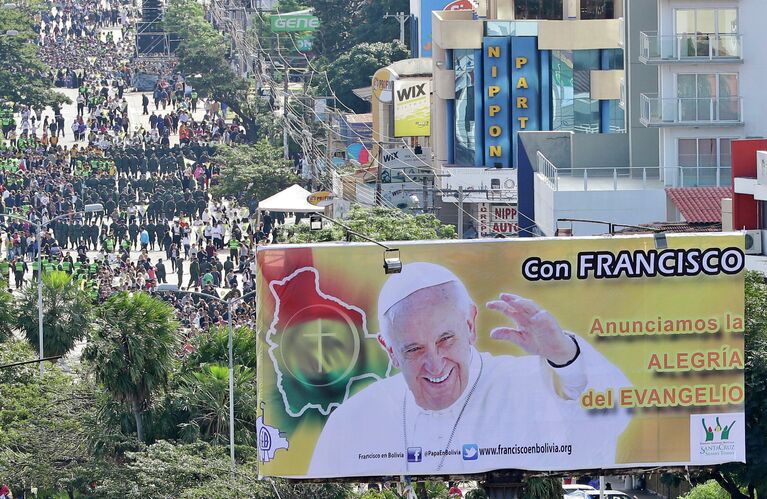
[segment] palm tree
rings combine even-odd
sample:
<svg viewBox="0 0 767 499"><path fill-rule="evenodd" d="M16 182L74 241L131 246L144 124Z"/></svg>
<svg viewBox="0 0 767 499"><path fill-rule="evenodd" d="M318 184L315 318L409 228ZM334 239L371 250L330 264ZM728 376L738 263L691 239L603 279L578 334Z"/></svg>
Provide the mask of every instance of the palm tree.
<svg viewBox="0 0 767 499"><path fill-rule="evenodd" d="M192 369L197 369L204 364L228 364L228 345L229 331L227 327L214 326L194 340L194 351L185 361L185 368ZM257 361L257 344L254 329L241 326L233 329L233 364L240 365L255 370Z"/></svg>
<svg viewBox="0 0 767 499"><path fill-rule="evenodd" d="M92 306L91 299L85 291L80 289L76 282L66 272L54 271L42 275L44 350L44 355L49 356L64 355L74 348L76 343L87 336L92 322ZM28 342L38 351L39 347L38 296L36 282L24 288L18 302L17 319L16 324L23 331Z"/></svg>
<svg viewBox="0 0 767 499"><path fill-rule="evenodd" d="M219 443L228 442L229 430L229 404L228 367L216 364L202 365L199 370L183 376L179 392L187 409L191 415L191 423L197 427L201 436L205 439ZM234 368L235 410L236 417L235 426L241 432L239 440L249 444L252 439L252 430L255 426L257 401L256 403L255 374L253 370L236 364Z"/></svg>
<svg viewBox="0 0 767 499"><path fill-rule="evenodd" d="M173 366L178 344L176 333L178 326L171 306L143 292L133 293L122 292L114 295L98 308L94 337L83 353L83 359L90 361L96 377L116 401L129 404L135 420L138 440L145 441L142 417L154 394L166 386Z"/></svg>

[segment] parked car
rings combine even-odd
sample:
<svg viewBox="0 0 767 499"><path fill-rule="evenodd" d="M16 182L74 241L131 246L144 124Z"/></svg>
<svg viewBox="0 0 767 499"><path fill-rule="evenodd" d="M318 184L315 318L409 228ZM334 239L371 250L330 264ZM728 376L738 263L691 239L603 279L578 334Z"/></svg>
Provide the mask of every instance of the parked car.
<svg viewBox="0 0 767 499"><path fill-rule="evenodd" d="M565 495L565 498L570 499L600 499L600 492L595 489L591 490L577 490ZM606 490L604 493L604 499L631 499L631 497L623 492L612 490Z"/></svg>
<svg viewBox="0 0 767 499"><path fill-rule="evenodd" d="M589 485L583 484L563 484L563 488L566 494L581 490L587 491L591 491L598 490L593 487Z"/></svg>

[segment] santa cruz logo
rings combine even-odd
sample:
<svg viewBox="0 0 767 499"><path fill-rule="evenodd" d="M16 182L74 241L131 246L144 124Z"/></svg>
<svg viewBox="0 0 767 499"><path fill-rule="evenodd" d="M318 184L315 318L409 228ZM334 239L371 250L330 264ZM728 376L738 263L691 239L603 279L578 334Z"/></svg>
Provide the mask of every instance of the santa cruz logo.
<svg viewBox="0 0 767 499"><path fill-rule="evenodd" d="M699 414L690 416L690 461L694 463L719 464L730 462L743 461L745 457L744 413L721 413L719 414Z"/></svg>
<svg viewBox="0 0 767 499"><path fill-rule="evenodd" d="M716 427L707 426L705 418L701 420L705 433L705 442L709 442L717 440L721 441L725 441L729 439L729 435L732 428L735 424L734 420L727 426L722 427L719 420L719 417L716 417Z"/></svg>

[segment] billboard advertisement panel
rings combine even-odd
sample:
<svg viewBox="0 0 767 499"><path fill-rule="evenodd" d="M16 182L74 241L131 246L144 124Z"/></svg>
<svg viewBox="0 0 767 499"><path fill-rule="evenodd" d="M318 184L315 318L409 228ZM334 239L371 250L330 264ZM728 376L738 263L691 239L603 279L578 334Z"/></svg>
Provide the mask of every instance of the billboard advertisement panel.
<svg viewBox="0 0 767 499"><path fill-rule="evenodd" d="M444 10L472 10L476 7L472 0L420 0L420 9L413 12L419 19L419 57L432 57L432 12Z"/></svg>
<svg viewBox="0 0 767 499"><path fill-rule="evenodd" d="M395 80L393 85L394 93L394 137L401 137L430 136L431 84L430 79L406 79L402 80Z"/></svg>
<svg viewBox="0 0 767 499"><path fill-rule="evenodd" d="M468 474L508 468L556 471L672 465L704 465L745 460L743 350L743 235L668 235L667 248L657 250L653 236L399 243L403 272L387 275L382 271L382 248L368 244L270 246L259 249L258 366L260 473L267 476L326 478L331 477Z"/></svg>
<svg viewBox="0 0 767 499"><path fill-rule="evenodd" d="M316 16L312 15L310 11L301 11L289 13L272 15L270 18L271 31L276 33L283 32L292 32L315 31L320 27L320 19Z"/></svg>

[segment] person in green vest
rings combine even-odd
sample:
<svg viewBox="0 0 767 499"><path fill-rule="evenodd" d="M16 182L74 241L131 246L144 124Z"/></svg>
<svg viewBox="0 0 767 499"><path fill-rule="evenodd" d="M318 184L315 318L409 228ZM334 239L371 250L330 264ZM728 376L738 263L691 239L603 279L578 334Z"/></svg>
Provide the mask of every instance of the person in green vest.
<svg viewBox="0 0 767 499"><path fill-rule="evenodd" d="M228 242L230 253L230 259L235 262L235 264L239 265L239 252L240 242L236 237L232 237Z"/></svg>
<svg viewBox="0 0 767 499"><path fill-rule="evenodd" d="M43 264L43 270L44 272L49 273L53 271L54 269L54 264L51 262L47 260L45 260Z"/></svg>
<svg viewBox="0 0 767 499"><path fill-rule="evenodd" d="M28 268L26 262L20 257L15 260L14 265L14 272L16 288L17 289L21 288L23 284L24 280L24 275Z"/></svg>
<svg viewBox="0 0 767 499"><path fill-rule="evenodd" d="M39 269L39 265L37 260L33 260L32 263L32 276L34 281L37 281Z"/></svg>
<svg viewBox="0 0 767 499"><path fill-rule="evenodd" d="M110 236L108 236L105 241L104 247L108 253L112 253L114 250L114 239Z"/></svg>
<svg viewBox="0 0 767 499"><path fill-rule="evenodd" d="M199 98L198 93L196 90L192 90L191 95L191 108L192 112L196 112L197 108L198 98Z"/></svg>
<svg viewBox="0 0 767 499"><path fill-rule="evenodd" d="M61 264L62 270L68 274L71 274L72 270L72 265L70 261L64 260Z"/></svg>

